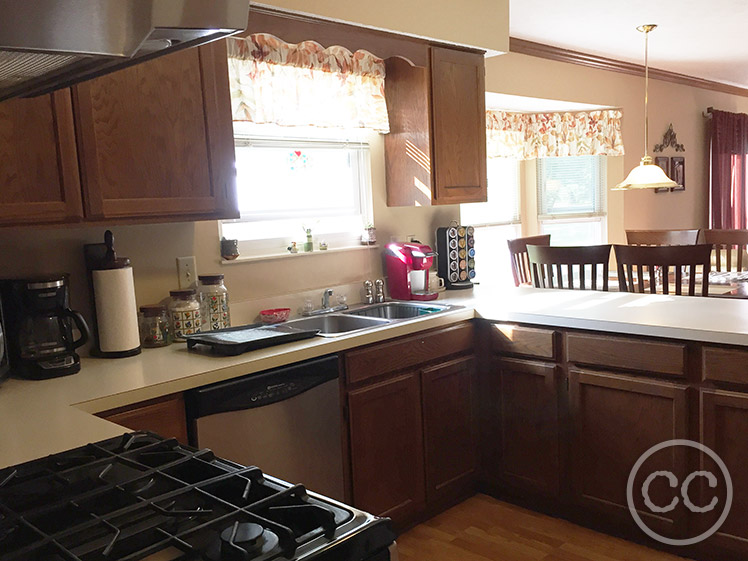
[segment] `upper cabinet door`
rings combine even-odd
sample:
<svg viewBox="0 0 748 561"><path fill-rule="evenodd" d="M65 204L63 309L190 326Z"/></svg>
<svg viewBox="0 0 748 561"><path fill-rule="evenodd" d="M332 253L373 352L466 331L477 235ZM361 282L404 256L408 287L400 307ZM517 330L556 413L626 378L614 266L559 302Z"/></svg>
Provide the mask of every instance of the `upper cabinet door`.
<svg viewBox="0 0 748 561"><path fill-rule="evenodd" d="M86 215L91 219L167 217L171 216L200 217L237 217L234 175L234 155L225 42L220 41L198 48L192 48L159 58L77 85L74 90L78 140Z"/></svg>
<svg viewBox="0 0 748 561"><path fill-rule="evenodd" d="M51 222L76 222L82 218L81 197L70 90L64 89L51 94L29 99L13 99L0 103L0 224L40 223Z"/></svg>
<svg viewBox="0 0 748 561"><path fill-rule="evenodd" d="M433 47L431 51L432 119L432 139L434 186L434 204L451 204L471 202L485 202L487 198L486 156L485 91L485 70L483 54Z"/></svg>

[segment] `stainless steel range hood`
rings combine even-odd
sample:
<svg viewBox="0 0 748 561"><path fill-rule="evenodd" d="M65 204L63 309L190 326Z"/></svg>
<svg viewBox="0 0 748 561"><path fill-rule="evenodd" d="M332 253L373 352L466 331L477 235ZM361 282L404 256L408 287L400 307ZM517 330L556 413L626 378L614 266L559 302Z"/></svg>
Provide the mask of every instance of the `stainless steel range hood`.
<svg viewBox="0 0 748 561"><path fill-rule="evenodd" d="M28 97L42 94L177 50L199 45L246 29L250 0L0 0L0 101L14 97Z"/></svg>

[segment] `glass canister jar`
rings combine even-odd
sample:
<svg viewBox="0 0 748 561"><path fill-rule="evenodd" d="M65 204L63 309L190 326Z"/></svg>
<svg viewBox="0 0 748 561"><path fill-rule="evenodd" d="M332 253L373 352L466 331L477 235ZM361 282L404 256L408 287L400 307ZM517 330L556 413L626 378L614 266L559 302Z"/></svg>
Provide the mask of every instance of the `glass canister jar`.
<svg viewBox="0 0 748 561"><path fill-rule="evenodd" d="M228 291L224 284L224 274L214 274L212 275L198 275L199 286L198 289L201 306L202 328L203 331L209 331L231 327L230 319L229 300Z"/></svg>
<svg viewBox="0 0 748 561"><path fill-rule="evenodd" d="M142 347L149 348L161 347L169 345L172 341L172 332L169 317L166 306L157 304L141 306L139 322L140 338Z"/></svg>
<svg viewBox="0 0 748 561"><path fill-rule="evenodd" d="M173 338L176 341L186 341L185 336L201 332L201 312L196 290L191 289L178 290L170 291L171 300L169 304L169 312L171 323Z"/></svg>

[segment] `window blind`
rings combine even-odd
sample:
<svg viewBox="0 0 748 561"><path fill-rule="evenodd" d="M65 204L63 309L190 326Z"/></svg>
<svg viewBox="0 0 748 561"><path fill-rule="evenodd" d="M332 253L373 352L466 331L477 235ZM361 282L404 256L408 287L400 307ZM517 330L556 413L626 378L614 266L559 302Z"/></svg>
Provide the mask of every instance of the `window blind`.
<svg viewBox="0 0 748 561"><path fill-rule="evenodd" d="M605 216L606 206L606 161L604 156L576 156L572 157L538 158L537 163L538 210L539 218L547 218L573 216Z"/></svg>

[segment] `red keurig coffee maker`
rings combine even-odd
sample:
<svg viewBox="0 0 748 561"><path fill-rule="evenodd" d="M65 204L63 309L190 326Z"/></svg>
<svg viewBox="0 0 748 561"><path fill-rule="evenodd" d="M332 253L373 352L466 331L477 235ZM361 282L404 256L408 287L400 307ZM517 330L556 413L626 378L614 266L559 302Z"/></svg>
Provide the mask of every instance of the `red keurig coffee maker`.
<svg viewBox="0 0 748 561"><path fill-rule="evenodd" d="M429 290L429 270L433 263L433 259L436 254L428 245L417 243L394 242L387 245L385 253L390 297L402 300L419 300L424 301L437 299L438 293Z"/></svg>

